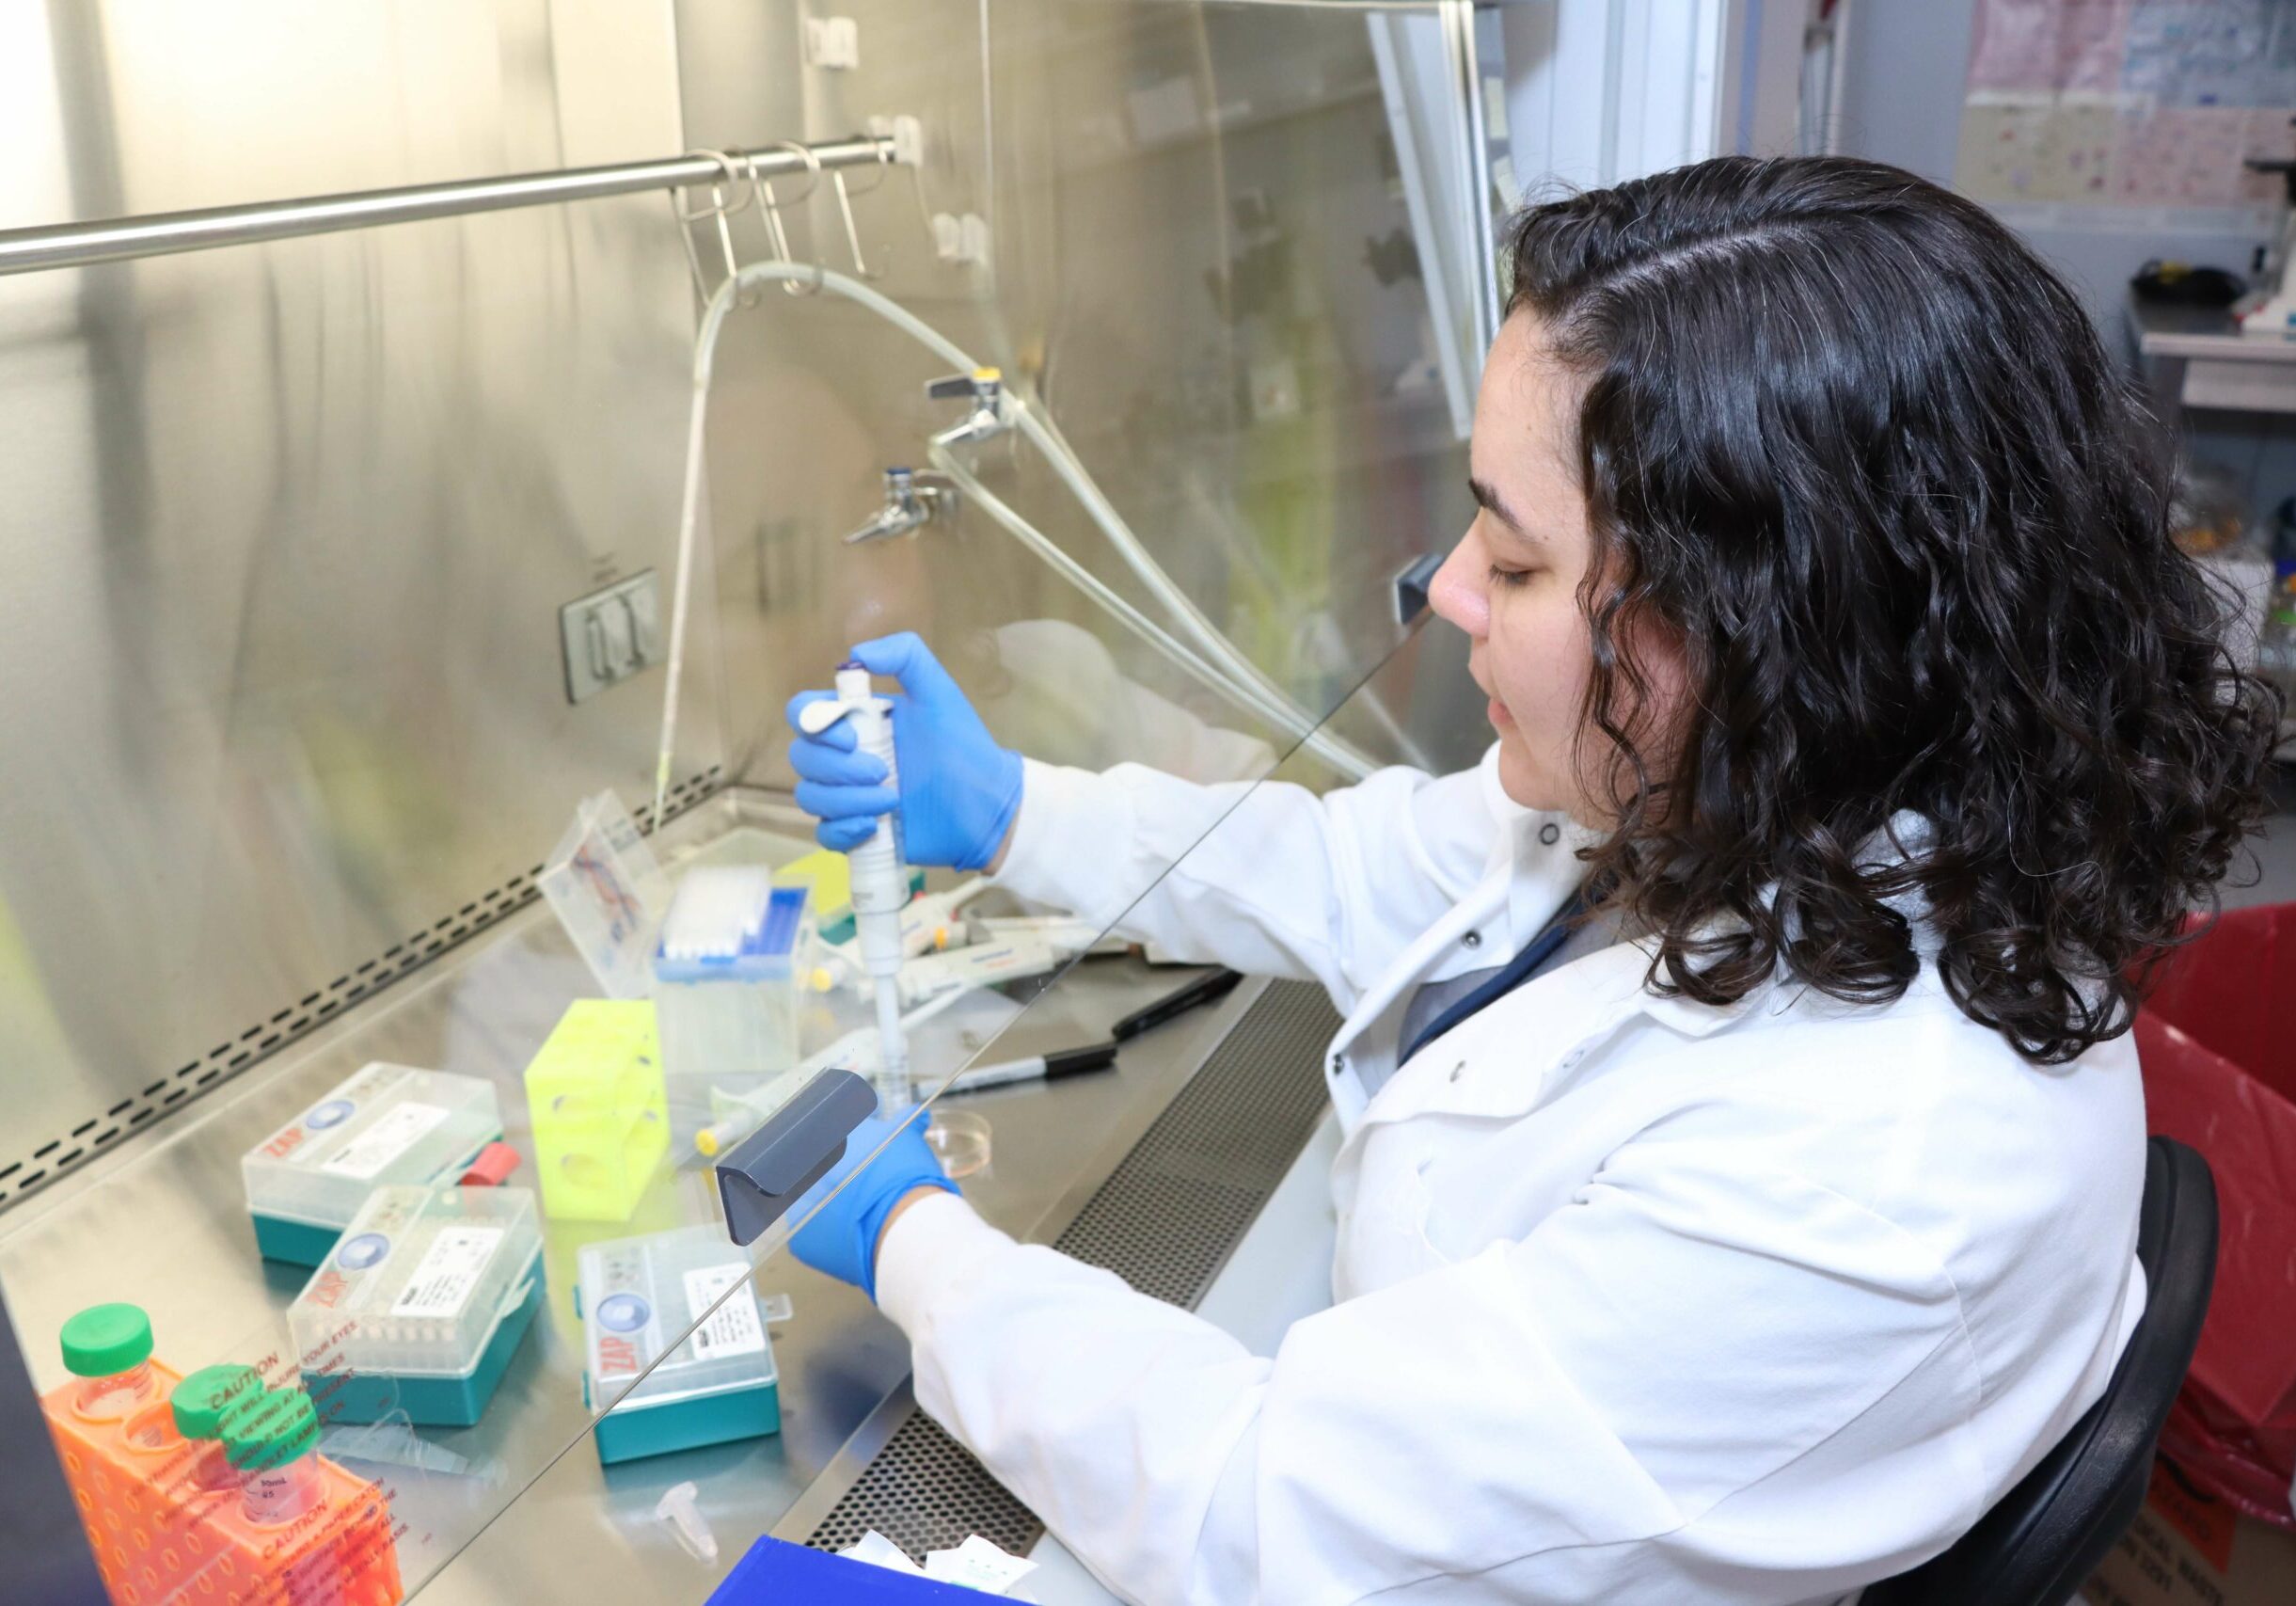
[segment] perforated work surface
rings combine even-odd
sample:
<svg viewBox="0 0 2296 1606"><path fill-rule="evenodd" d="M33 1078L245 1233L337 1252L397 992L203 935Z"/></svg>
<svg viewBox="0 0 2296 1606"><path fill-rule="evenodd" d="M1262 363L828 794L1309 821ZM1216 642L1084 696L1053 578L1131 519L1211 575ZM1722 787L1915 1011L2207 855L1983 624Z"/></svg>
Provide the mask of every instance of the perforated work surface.
<svg viewBox="0 0 2296 1606"><path fill-rule="evenodd" d="M920 1562L931 1550L955 1548L975 1533L1012 1553L1024 1553L1044 1531L1042 1522L922 1411L912 1411L807 1541L814 1549L843 1550L874 1529Z"/></svg>
<svg viewBox="0 0 2296 1606"><path fill-rule="evenodd" d="M1055 1249L1118 1274L1139 1292L1193 1309L1301 1149L1327 1103L1321 1072L1322 1053L1341 1022L1321 988L1311 983L1281 981L1262 994L1193 1079L1054 1241Z"/></svg>
<svg viewBox="0 0 2296 1606"><path fill-rule="evenodd" d="M1339 1021L1320 987L1281 981L1270 986L1090 1199L1053 1247L1120 1275L1137 1291L1194 1309L1303 1146L1326 1105L1320 1059ZM1044 1532L1041 1521L921 1411L900 1426L806 1541L815 1549L843 1550L875 1529L917 1558L978 1534L1011 1552L1025 1552Z"/></svg>

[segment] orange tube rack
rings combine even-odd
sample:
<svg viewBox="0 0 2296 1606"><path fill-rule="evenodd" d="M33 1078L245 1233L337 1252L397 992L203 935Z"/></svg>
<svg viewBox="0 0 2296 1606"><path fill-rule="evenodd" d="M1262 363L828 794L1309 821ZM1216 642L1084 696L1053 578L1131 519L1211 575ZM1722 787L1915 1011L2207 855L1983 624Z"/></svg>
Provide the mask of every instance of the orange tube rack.
<svg viewBox="0 0 2296 1606"><path fill-rule="evenodd" d="M154 1360L150 1364L156 1386L151 1401L120 1419L89 1418L75 1407L76 1379L42 1396L45 1414L104 1582L117 1606L160 1606L161 1602L226 1606L393 1606L404 1599L388 1502L379 1487L321 1456L326 1498L307 1516L282 1527L260 1527L245 1519L237 1491L201 1489L195 1476L200 1455L219 1454L219 1446L186 1442L174 1428L166 1400L181 1375Z"/></svg>

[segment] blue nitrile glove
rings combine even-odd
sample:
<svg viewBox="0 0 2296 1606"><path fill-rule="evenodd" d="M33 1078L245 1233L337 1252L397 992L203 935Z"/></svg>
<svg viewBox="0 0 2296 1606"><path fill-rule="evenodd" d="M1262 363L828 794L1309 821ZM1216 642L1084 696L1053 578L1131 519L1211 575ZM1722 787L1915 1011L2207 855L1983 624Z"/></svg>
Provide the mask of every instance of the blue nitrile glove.
<svg viewBox="0 0 2296 1606"><path fill-rule="evenodd" d="M878 760L856 751L856 736L844 720L816 736L805 736L798 723L802 708L835 694L821 691L800 692L788 703L785 715L795 734L789 758L800 779L794 797L800 806L822 819L815 837L826 848L847 852L867 840L878 818L898 805L903 855L908 864L979 870L994 858L1020 806L1023 768L1019 755L998 746L959 688L913 631L857 644L851 655L875 675L895 676L905 691L890 698L900 784L897 801Z"/></svg>
<svg viewBox="0 0 2296 1606"><path fill-rule="evenodd" d="M790 1239L790 1248L804 1264L856 1286L875 1302L876 1245L886 1219L899 1201L915 1187L933 1186L958 1193L956 1184L946 1176L924 1137L928 1115L913 1106L890 1118L880 1114L868 1118L847 1136L843 1154L829 1172L791 1206L790 1216L800 1218L868 1160L867 1168L820 1208ZM891 1134L892 1141L880 1154L876 1152Z"/></svg>

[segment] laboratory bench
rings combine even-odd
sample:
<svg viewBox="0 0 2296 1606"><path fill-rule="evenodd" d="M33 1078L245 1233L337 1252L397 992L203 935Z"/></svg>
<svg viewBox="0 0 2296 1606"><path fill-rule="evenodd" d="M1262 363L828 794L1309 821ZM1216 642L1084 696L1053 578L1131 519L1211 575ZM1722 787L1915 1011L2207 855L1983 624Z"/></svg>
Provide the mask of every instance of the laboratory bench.
<svg viewBox="0 0 2296 1606"><path fill-rule="evenodd" d="M545 1298L482 1418L471 1427L330 1426L323 1452L388 1491L406 1597L467 1603L570 1598L590 1590L626 1600L701 1601L760 1533L837 1548L875 1527L919 1554L979 1533L1044 1564L1032 1587L1044 1602L1108 1598L1011 1497L913 1409L905 1339L859 1292L803 1267L784 1248L784 1223L746 1251L758 1295L787 1296L788 1318L770 1323L782 1423L777 1434L604 1466L595 1452L574 1271L583 1245L722 1218L708 1162L673 1146L626 1221L543 1220ZM0 1284L35 1379L44 1390L63 1381L55 1335L75 1310L114 1299L150 1312L157 1359L182 1372L228 1360L276 1371L293 1352L283 1315L312 1272L259 1258L239 1170L242 1155L370 1061L426 1067L490 1080L521 1166L508 1185L533 1185L535 1154L521 1075L566 1006L596 989L548 908L537 902L481 932L11 1212L0 1232ZM1318 1062L1336 1018L1318 989L1250 979L1219 1000L1128 1041L1112 1070L947 1097L991 1123L990 1163L962 1185L986 1218L1021 1237L1056 1243L1271 1347L1290 1320L1326 1300L1331 1229L1324 1179L1333 1139ZM970 1059L984 1063L1105 1040L1115 1021L1201 974L1125 955L1082 959L1023 1001L943 1015L914 1042L921 1092ZM812 849L807 821L774 794L726 789L667 824L655 840L665 866L784 862ZM714 1562L696 1557L656 1513L663 1490L691 1481L718 1545Z"/></svg>
<svg viewBox="0 0 2296 1606"><path fill-rule="evenodd" d="M2129 328L2148 383L2165 416L2173 417L2177 409L2227 409L2280 413L2296 412L2296 341L2283 337L2242 334L2226 310L2149 304L2130 297L2126 306Z"/></svg>

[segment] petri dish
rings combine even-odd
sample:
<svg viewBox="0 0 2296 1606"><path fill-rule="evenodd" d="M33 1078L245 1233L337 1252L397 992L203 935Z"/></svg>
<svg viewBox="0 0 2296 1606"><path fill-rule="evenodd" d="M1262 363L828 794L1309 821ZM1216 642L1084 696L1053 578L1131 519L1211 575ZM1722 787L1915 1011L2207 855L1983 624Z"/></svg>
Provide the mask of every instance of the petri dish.
<svg viewBox="0 0 2296 1606"><path fill-rule="evenodd" d="M951 1179L959 1181L987 1168L990 1155L990 1125L987 1119L975 1113L935 1109L924 1137Z"/></svg>

